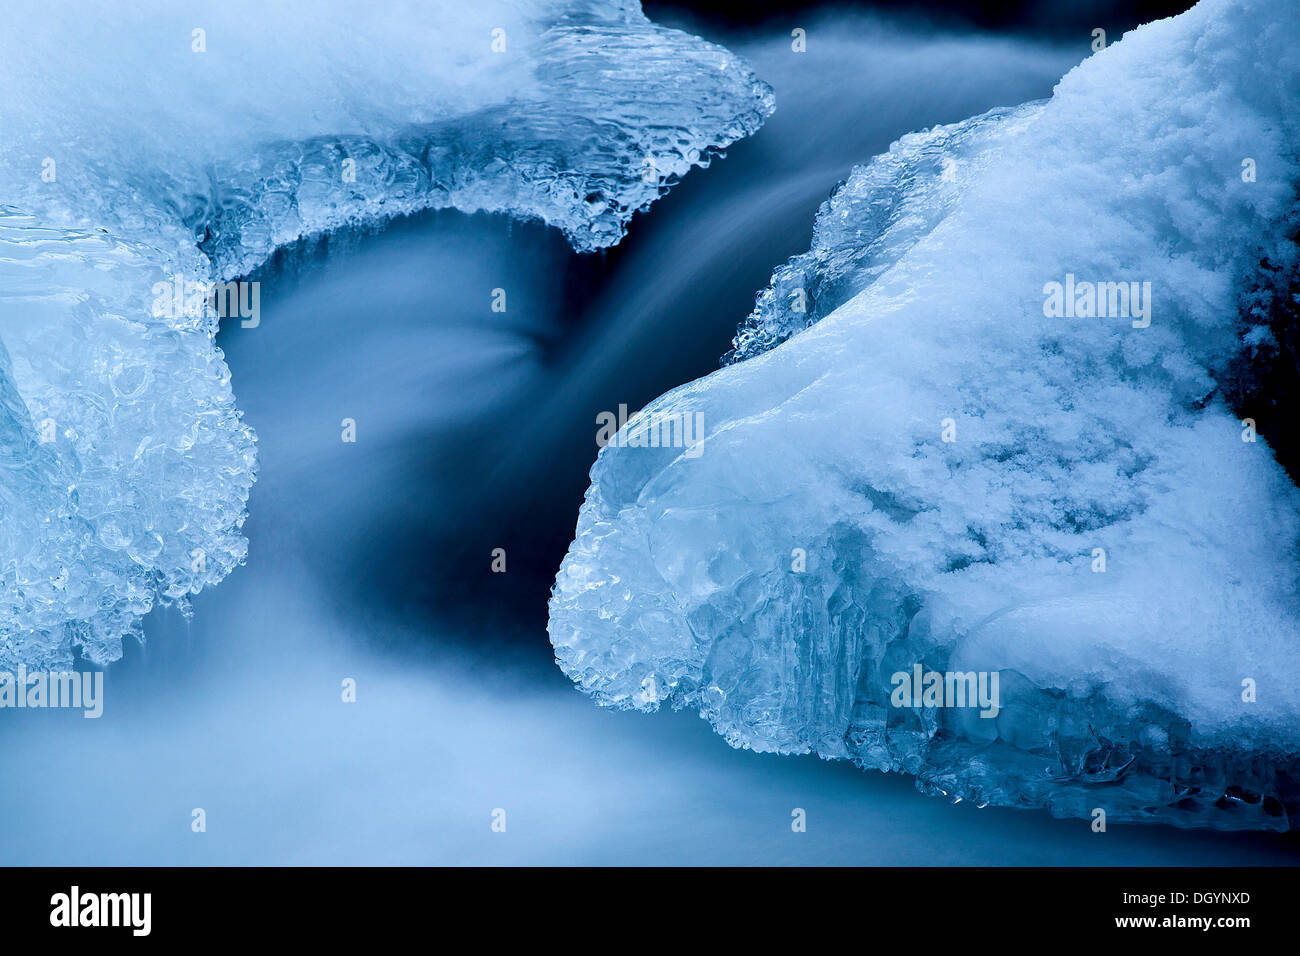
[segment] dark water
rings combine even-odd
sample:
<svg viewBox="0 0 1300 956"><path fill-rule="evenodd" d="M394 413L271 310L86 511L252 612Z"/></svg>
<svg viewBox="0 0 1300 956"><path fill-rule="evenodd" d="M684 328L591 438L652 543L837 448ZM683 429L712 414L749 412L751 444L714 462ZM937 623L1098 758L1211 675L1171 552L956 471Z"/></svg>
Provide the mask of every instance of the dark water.
<svg viewBox="0 0 1300 956"><path fill-rule="evenodd" d="M711 37L745 54L777 89L778 111L764 131L682 185L637 221L623 246L599 256L575 257L552 230L495 216L433 213L397 222L379 234L338 236L282 255L262 271L262 325L221 334L242 408L259 434L261 475L250 502L248 565L195 601L192 619L161 610L147 621L148 642L108 672L106 714L98 722L63 713L22 713L3 730L5 863L632 863L1155 864L1295 862L1295 839L1112 826L1107 834L1040 814L952 805L918 795L907 780L820 761L734 751L692 714L635 715L598 710L555 669L545 634L547 590L570 537L593 457L596 412L640 405L672 386L711 371L776 263L808 247L815 207L848 171L906 131L1041 96L1087 49L971 37L919 40L858 20L812 22L808 54L791 54L787 34ZM791 833L792 809L807 811L807 833ZM490 571L492 549L506 550L506 573ZM490 310L495 288L507 290L507 312ZM341 441L343 418L356 421L356 443ZM193 809L206 811L207 832L191 831ZM340 701L345 679L356 681L356 703ZM496 809L505 810L506 832L491 831Z"/></svg>

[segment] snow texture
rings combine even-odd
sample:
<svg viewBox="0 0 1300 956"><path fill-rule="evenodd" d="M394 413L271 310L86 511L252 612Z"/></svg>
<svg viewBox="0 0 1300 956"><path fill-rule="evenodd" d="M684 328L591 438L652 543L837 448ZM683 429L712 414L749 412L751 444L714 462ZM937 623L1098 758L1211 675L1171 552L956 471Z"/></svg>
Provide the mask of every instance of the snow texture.
<svg viewBox="0 0 1300 956"><path fill-rule="evenodd" d="M852 176L821 210L812 251L781 268L738 337L730 365L657 399L626 427L699 414L707 433L702 448L605 446L552 593L550 633L560 667L606 706L653 710L665 703L697 709L732 745L782 753L811 753L916 775L923 790L987 804L1050 808L1054 814L1235 829L1300 827L1300 599L1300 492L1222 400L1220 382L1249 339L1240 300L1261 260L1280 256L1294 233L1300 114L1300 6L1293 0L1205 0L1184 15L1138 28L1068 73L1049 100L910 137ZM995 718L965 706L896 706L894 674L923 670L997 675L1001 704ZM1140 296L1123 315L1108 288L1087 307L1093 283L1122 283ZM793 309L801 288L808 312Z"/></svg>

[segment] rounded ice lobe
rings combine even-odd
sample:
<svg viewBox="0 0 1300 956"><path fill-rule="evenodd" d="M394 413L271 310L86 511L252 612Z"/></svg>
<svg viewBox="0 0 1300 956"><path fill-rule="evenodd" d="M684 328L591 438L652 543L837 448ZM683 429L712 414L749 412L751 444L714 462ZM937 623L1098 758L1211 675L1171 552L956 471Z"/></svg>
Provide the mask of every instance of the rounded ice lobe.
<svg viewBox="0 0 1300 956"><path fill-rule="evenodd" d="M100 665L120 657L122 637L140 633L140 619L158 600L178 602L221 579L245 559L246 543L240 532L256 467L254 436L236 407L224 358L213 342L219 318L192 289L245 277L279 247L305 237L433 207L496 211L548 221L583 252L617 244L634 214L718 150L757 129L773 107L771 91L738 59L714 44L650 23L630 0L485 0L457 2L188 4L153 0L121 5L19 1L7 4L0 45L5 108L0 114L0 619L0 669L67 666L78 654ZM255 327L240 285L236 320Z"/></svg>
<svg viewBox="0 0 1300 956"><path fill-rule="evenodd" d="M664 703L698 709L733 746L852 759L863 767L910 772L927 792L1086 818L1100 806L1110 818L1223 828L1285 829L1300 826L1300 495L1263 442L1225 405L1221 386L1248 339L1238 317L1253 270L1291 241L1300 172L1300 20L1295 3L1205 1L1184 15L1142 27L1070 71L1048 101L908 138L851 176L820 212L812 250L779 269L723 369L656 399L641 416L700 415L707 429L700 455L612 443L597 458L575 537L552 591L550 633L560 667L604 705L652 710ZM969 693L997 686L996 706L970 706ZM1243 156L1269 174L1243 178ZM802 288L809 312L790 308Z"/></svg>

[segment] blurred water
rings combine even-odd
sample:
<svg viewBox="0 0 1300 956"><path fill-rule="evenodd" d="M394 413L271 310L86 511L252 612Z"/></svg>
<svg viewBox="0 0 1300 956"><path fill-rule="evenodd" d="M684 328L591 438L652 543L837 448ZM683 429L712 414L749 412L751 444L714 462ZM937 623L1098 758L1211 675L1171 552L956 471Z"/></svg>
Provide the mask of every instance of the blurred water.
<svg viewBox="0 0 1300 956"><path fill-rule="evenodd" d="M1106 835L1040 814L951 805L916 794L909 780L818 761L733 751L693 715L603 712L572 688L553 665L544 630L546 591L570 536L594 451L595 412L644 401L713 367L777 261L807 248L815 207L840 177L903 132L1048 94L1056 78L1087 51L984 38L917 39L857 20L812 22L808 54L791 54L786 33L711 37L746 55L777 90L778 112L763 131L707 171L695 173L635 224L625 245L601 257L575 257L552 231L487 215L431 214L396 223L379 235L345 235L281 256L262 272L262 325L222 331L240 405L259 434L261 475L250 502L248 565L195 601L193 619L158 611L148 621L149 640L106 675L106 716L8 711L0 728L4 863L610 863L1155 864L1295 862L1296 839L1113 826ZM807 833L790 832L794 807L808 811ZM495 547L507 550L507 573L489 571ZM206 810L207 833L191 832L191 810ZM340 702L343 679L356 680L357 703ZM341 442L342 419L356 420L357 443ZM490 311L495 288L507 290L507 312ZM491 831L494 809L506 810L506 833Z"/></svg>

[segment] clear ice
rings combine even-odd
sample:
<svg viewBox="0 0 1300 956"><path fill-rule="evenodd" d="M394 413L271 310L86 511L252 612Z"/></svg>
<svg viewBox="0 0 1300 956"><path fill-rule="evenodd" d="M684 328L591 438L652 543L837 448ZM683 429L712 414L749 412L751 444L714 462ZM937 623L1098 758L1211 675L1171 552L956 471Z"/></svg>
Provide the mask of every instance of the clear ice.
<svg viewBox="0 0 1300 956"><path fill-rule="evenodd" d="M1053 814L1233 829L1300 827L1300 494L1273 456L1225 404L1220 390L1235 358L1259 338L1240 305L1261 261L1294 265L1300 124L1300 3L1206 0L1182 16L1145 25L1089 57L1062 79L1050 99L907 137L850 177L820 210L812 250L778 269L721 369L655 400L626 429L684 414L703 415L703 448L603 447L551 600L550 632L559 666L602 705L650 711L664 705L698 710L733 747L849 759L866 768L913 773L924 791L986 804L1048 808ZM893 674L923 671L997 674L1001 693L996 718L963 707L895 706ZM1051 283L1150 282L1150 319L1048 315Z"/></svg>
<svg viewBox="0 0 1300 956"><path fill-rule="evenodd" d="M225 281L246 275L280 246L339 227L363 225L429 207L500 211L553 224L581 251L617 244L631 216L719 149L757 129L773 107L771 91L742 62L717 45L652 24L630 0L503 0L355 3L50 3L16 0L5 5L0 54L4 109L0 116L0 668L66 666L78 655L101 665L120 657L122 637L140 634L140 618L159 600L178 603L221 579L246 558L241 526L256 470L255 438L236 406L224 357L214 344L217 321L204 312L156 310L159 283Z"/></svg>

